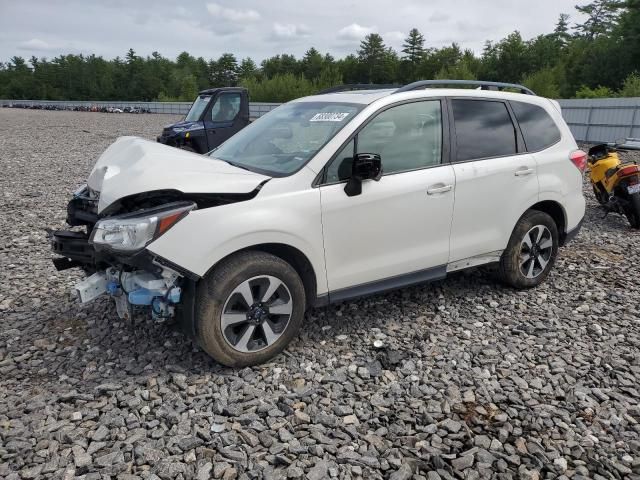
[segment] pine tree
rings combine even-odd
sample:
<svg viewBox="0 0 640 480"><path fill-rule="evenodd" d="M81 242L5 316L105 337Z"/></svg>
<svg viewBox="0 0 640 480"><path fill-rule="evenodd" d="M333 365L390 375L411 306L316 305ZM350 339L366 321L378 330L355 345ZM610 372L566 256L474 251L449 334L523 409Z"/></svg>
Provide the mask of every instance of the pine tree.
<svg viewBox="0 0 640 480"><path fill-rule="evenodd" d="M584 23L576 25L576 29L584 35L587 39L592 39L598 36L610 33L617 20L621 8L625 7L625 2L618 0L596 0L591 3L583 6L576 6L577 11L589 17Z"/></svg>
<svg viewBox="0 0 640 480"><path fill-rule="evenodd" d="M218 85L223 86L234 86L237 84L238 76L238 66L236 58L232 53L224 53L217 61Z"/></svg>
<svg viewBox="0 0 640 480"><path fill-rule="evenodd" d="M257 66L255 62L251 58L247 57L241 61L241 63L238 69L238 75L240 79L247 79L255 76L258 72Z"/></svg>
<svg viewBox="0 0 640 480"><path fill-rule="evenodd" d="M376 33L371 33L365 37L365 39L361 41L360 48L358 52L358 57L360 62L364 67L366 74L366 82L371 84L374 80L376 70L383 68L385 62L385 58L387 54L387 49L384 44L382 37Z"/></svg>
<svg viewBox="0 0 640 480"><path fill-rule="evenodd" d="M317 80L323 68L324 64L324 60L322 56L318 50L313 47L311 47L305 54L301 62L304 76L310 80Z"/></svg>
<svg viewBox="0 0 640 480"><path fill-rule="evenodd" d="M413 28L404 42L402 52L405 54L402 59L408 60L411 64L416 65L422 60L425 54L424 44L425 40L424 36L415 28Z"/></svg>
<svg viewBox="0 0 640 480"><path fill-rule="evenodd" d="M553 36L562 46L566 46L570 38L569 27L569 15L567 14L561 13L559 17L558 21L554 30Z"/></svg>

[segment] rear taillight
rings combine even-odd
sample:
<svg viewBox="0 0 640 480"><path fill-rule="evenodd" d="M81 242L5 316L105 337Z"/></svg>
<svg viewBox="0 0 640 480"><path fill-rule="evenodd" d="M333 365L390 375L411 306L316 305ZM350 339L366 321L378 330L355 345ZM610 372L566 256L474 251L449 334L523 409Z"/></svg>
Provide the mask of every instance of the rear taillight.
<svg viewBox="0 0 640 480"><path fill-rule="evenodd" d="M619 178L620 177L637 174L639 170L637 165L631 165L619 169L617 173L618 173Z"/></svg>
<svg viewBox="0 0 640 480"><path fill-rule="evenodd" d="M580 150L576 150L571 153L569 157L573 164L583 173L587 165L588 155L584 151Z"/></svg>

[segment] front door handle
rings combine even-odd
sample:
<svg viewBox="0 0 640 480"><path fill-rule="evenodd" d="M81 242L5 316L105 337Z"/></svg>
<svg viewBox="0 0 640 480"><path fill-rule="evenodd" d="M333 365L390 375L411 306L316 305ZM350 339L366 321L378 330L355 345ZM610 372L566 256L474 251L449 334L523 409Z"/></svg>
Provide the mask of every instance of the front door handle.
<svg viewBox="0 0 640 480"><path fill-rule="evenodd" d="M450 185L437 184L427 189L427 194L429 195L433 195L441 193L444 193L450 191L453 187L454 186Z"/></svg>
<svg viewBox="0 0 640 480"><path fill-rule="evenodd" d="M525 176L534 173L534 169L526 167L523 167L515 171L515 176Z"/></svg>

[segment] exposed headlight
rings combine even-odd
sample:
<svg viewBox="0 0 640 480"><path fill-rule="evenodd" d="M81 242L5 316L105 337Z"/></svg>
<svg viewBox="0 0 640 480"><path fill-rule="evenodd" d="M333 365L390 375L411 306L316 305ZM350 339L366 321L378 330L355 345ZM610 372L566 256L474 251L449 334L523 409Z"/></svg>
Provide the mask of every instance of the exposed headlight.
<svg viewBox="0 0 640 480"><path fill-rule="evenodd" d="M104 246L114 250L130 252L140 250L163 234L197 206L193 203L179 202L125 215L103 219L96 223L89 242L97 246Z"/></svg>

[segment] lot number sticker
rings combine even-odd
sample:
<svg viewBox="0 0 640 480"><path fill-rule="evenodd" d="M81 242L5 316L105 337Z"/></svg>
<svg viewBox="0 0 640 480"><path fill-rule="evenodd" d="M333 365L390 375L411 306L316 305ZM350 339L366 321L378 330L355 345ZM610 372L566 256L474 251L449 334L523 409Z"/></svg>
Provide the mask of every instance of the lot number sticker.
<svg viewBox="0 0 640 480"><path fill-rule="evenodd" d="M350 113L326 112L324 113L317 113L308 121L313 122L340 122L344 120Z"/></svg>

